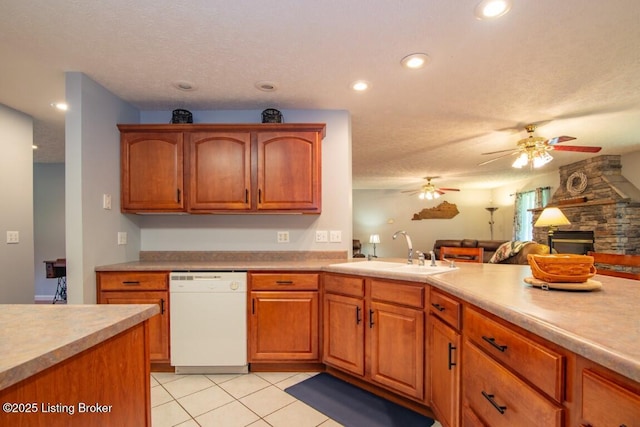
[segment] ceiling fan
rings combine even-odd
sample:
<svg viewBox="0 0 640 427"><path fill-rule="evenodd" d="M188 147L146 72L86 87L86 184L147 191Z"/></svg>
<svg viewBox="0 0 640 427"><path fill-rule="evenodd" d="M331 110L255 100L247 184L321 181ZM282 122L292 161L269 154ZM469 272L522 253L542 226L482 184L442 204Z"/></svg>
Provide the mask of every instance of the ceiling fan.
<svg viewBox="0 0 640 427"><path fill-rule="evenodd" d="M483 153L481 155L486 155L497 154L506 152L508 153L478 164L481 166L511 155L519 155L512 165L515 168L521 168L531 162L532 168L537 168L543 166L554 158L547 152L552 150L596 153L600 151L601 147L563 145L556 145L558 144L576 139L575 137L567 136L562 136L556 137L546 140L542 137L534 136L534 133L537 126L535 123L524 126L529 136L518 141L516 149L512 149Z"/></svg>
<svg viewBox="0 0 640 427"><path fill-rule="evenodd" d="M459 189L453 188L439 188L434 185L431 181L433 179L440 178L436 176L437 177L424 177L428 182L420 187L422 188L415 190L408 190L402 191L402 193L419 194L419 198L428 200L437 199L447 191L460 191Z"/></svg>

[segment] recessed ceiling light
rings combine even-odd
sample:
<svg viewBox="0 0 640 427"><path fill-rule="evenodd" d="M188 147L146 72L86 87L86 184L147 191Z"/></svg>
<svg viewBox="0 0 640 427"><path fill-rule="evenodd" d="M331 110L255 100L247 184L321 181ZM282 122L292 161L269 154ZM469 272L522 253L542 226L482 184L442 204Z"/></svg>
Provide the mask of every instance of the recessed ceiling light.
<svg viewBox="0 0 640 427"><path fill-rule="evenodd" d="M255 82L255 87L260 90L266 92L272 92L277 90L278 88L277 84L273 82L269 81L260 81L256 83Z"/></svg>
<svg viewBox="0 0 640 427"><path fill-rule="evenodd" d="M497 18L504 15L510 11L512 3L511 0L483 0L475 7L475 14L477 18L481 20L492 19Z"/></svg>
<svg viewBox="0 0 640 427"><path fill-rule="evenodd" d="M359 92L366 91L370 86L370 84L366 81L362 80L358 80L351 83L350 87L354 90Z"/></svg>
<svg viewBox="0 0 640 427"><path fill-rule="evenodd" d="M428 63L430 58L427 54L421 53L415 53L406 56L401 60L401 64L406 68L411 69L419 69L424 67Z"/></svg>
<svg viewBox="0 0 640 427"><path fill-rule="evenodd" d="M186 81L177 81L173 83L174 87L182 91L193 91L197 89L196 85L190 82Z"/></svg>
<svg viewBox="0 0 640 427"><path fill-rule="evenodd" d="M50 105L55 108L61 111L67 111L68 109L68 105L65 103L61 102L57 102L55 103L51 103Z"/></svg>

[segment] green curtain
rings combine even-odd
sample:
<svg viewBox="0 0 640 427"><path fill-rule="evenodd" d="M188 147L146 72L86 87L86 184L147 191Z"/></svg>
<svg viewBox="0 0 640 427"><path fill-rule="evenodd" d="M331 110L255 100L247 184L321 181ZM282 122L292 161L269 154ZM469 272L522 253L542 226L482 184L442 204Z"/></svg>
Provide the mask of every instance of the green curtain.
<svg viewBox="0 0 640 427"><path fill-rule="evenodd" d="M513 235L513 240L520 241L529 241L533 239L533 223L532 225L533 215L530 209L542 208L547 205L551 197L550 187L539 187L534 190L523 192L516 192L515 197Z"/></svg>

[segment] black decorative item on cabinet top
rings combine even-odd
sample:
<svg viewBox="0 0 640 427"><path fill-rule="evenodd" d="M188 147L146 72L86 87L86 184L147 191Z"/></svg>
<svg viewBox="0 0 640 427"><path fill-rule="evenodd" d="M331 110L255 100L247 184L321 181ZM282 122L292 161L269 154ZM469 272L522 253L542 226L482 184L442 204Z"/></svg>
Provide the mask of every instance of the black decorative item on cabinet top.
<svg viewBox="0 0 640 427"><path fill-rule="evenodd" d="M193 117L191 112L187 110L183 109L175 109L172 113L172 119L171 123L174 124L188 124L193 123Z"/></svg>
<svg viewBox="0 0 640 427"><path fill-rule="evenodd" d="M279 110L270 108L271 109L265 109L262 113L262 123L283 123L283 117L280 111Z"/></svg>

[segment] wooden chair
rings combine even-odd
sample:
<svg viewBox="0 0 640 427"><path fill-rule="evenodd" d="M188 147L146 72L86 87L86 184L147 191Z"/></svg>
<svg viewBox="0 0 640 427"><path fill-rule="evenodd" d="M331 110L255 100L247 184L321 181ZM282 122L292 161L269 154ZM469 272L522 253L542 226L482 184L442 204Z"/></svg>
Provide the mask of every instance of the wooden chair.
<svg viewBox="0 0 640 427"><path fill-rule="evenodd" d="M440 260L446 260L462 262L466 262L483 263L483 256L484 248L453 247L449 247L443 246L440 249ZM447 255L451 255L451 256L447 258Z"/></svg>
<svg viewBox="0 0 640 427"><path fill-rule="evenodd" d="M597 274L640 280L640 255L627 255L617 254L601 253L589 251L587 254L594 257L594 264L596 264ZM624 267L628 267L624 270L614 269L615 266ZM599 265L605 264L604 268Z"/></svg>

